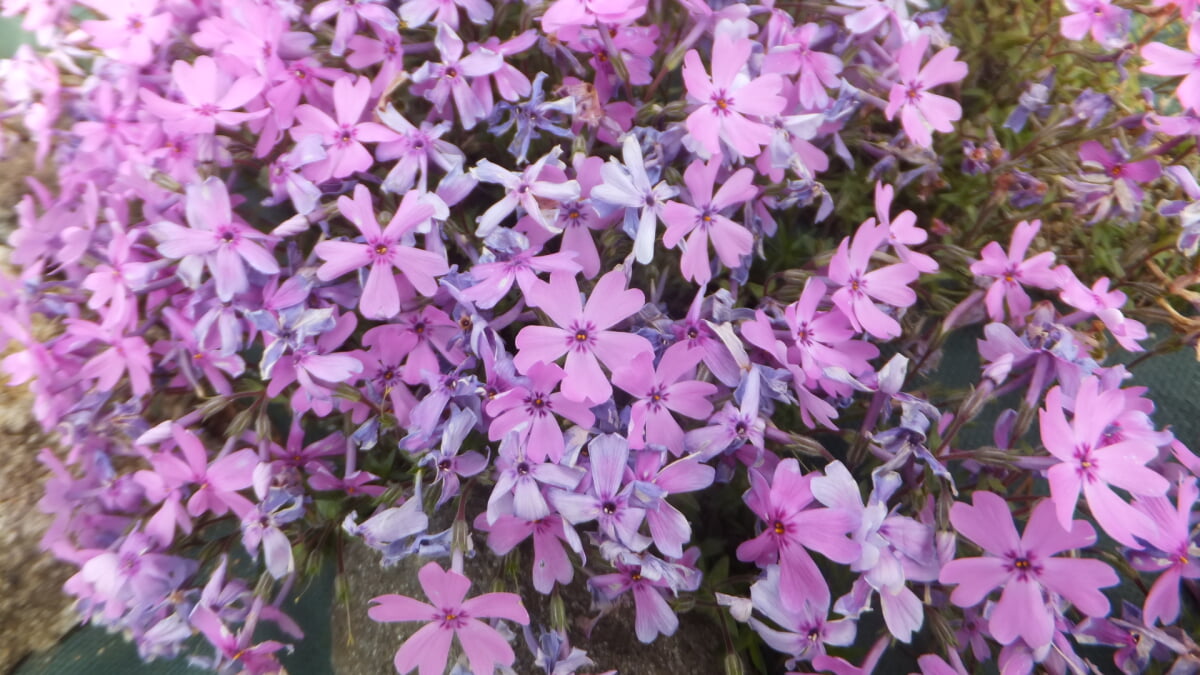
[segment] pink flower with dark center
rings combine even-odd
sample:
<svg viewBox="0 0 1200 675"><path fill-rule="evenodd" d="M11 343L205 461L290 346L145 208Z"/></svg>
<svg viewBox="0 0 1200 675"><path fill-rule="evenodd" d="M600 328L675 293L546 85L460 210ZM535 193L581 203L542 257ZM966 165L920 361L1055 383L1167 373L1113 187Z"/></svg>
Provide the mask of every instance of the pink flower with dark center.
<svg viewBox="0 0 1200 675"><path fill-rule="evenodd" d="M1040 411L1040 427L1042 441L1048 452L1060 461L1048 469L1047 476L1060 526L1069 527L1081 490L1097 523L1113 538L1130 548L1139 549L1143 547L1135 538L1152 536L1157 528L1151 520L1117 496L1111 487L1118 487L1139 495L1162 496L1170 485L1165 478L1144 465L1158 456L1158 448L1140 439L1131 439L1105 444L1105 435L1109 427L1125 410L1125 396L1119 389L1100 390L1100 380L1090 375L1080 382L1074 401L1074 417L1069 425L1064 414L1062 387L1055 387L1046 394L1045 408Z"/></svg>
<svg viewBox="0 0 1200 675"><path fill-rule="evenodd" d="M217 177L210 177L202 183L189 185L186 191L186 216L190 229L165 220L149 226L150 231L160 242L157 250L166 258L182 258L180 274L196 277L201 265L207 266L214 279L218 298L228 303L236 295L248 290L250 285L244 265L248 264L257 271L269 275L279 274L280 268L273 256L256 241L268 241L272 238L250 227L234 217L226 186Z"/></svg>
<svg viewBox="0 0 1200 675"><path fill-rule="evenodd" d="M759 193L753 183L754 171L749 168L741 168L724 180L714 196L714 187L722 164L716 156L706 163L693 161L685 171L684 177L691 199L691 205L670 201L663 206L662 219L668 226L663 236L663 245L673 249L687 235L687 242L680 260L684 277L699 284L707 283L712 277L709 260L709 240L723 265L731 269L740 267L742 258L753 251L754 238L751 232L722 214L752 199Z"/></svg>
<svg viewBox="0 0 1200 675"><path fill-rule="evenodd" d="M889 339L900 335L900 323L875 305L874 300L896 307L908 307L916 301L916 293L907 286L919 276L919 270L908 263L899 263L868 271L872 255L888 239L889 233L886 228L877 225L872 217L862 224L853 237L843 239L829 266L829 279L840 286L832 295L833 302L850 320L855 330L864 330L876 338Z"/></svg>
<svg viewBox="0 0 1200 675"><path fill-rule="evenodd" d="M415 190L407 192L386 228L381 229L376 219L370 194L366 186L360 184L355 187L354 199L342 195L338 201L339 210L362 233L364 241L356 242L329 240L318 243L313 252L326 262L316 272L321 280L328 281L365 266L371 266L358 307L365 318L386 319L394 317L400 310L400 294L392 269L398 269L421 294L432 296L437 290L436 277L449 272L444 256L405 244L405 237L435 214L435 207L421 201L421 193Z"/></svg>
<svg viewBox="0 0 1200 675"><path fill-rule="evenodd" d="M671 413L698 420L707 419L714 409L708 398L716 394L717 388L713 384L692 379L703 355L697 350L691 350L686 343L675 343L663 353L656 370L652 352L643 352L630 360L627 366L614 370L613 383L638 399L631 406L628 437L632 448L639 449L649 444L668 448L676 457L684 453L685 433Z"/></svg>
<svg viewBox="0 0 1200 675"><path fill-rule="evenodd" d="M974 275L994 278L984 299L992 321L1003 321L1005 316L1004 304L1007 300L1008 314L1014 322L1023 322L1033 304L1022 286L1026 285L1046 289L1058 288L1059 279L1051 269L1055 257L1053 252L1046 251L1027 259L1025 257L1029 247L1041 226L1040 220L1018 222L1014 230L1007 254L998 242L988 242L980 252L980 260L972 263L970 270Z"/></svg>
<svg viewBox="0 0 1200 675"><path fill-rule="evenodd" d="M479 619L499 618L525 625L529 623L529 617L518 595L511 593L486 593L466 600L471 581L459 572L443 570L436 562L429 562L418 571L418 579L432 605L394 593L371 599L376 604L368 609L369 618L378 622L428 622L405 641L394 657L394 666L402 675L419 668L419 675L444 675L450 649L456 636L473 673L492 673L497 665L510 666L516 658L514 652L500 632Z"/></svg>
<svg viewBox="0 0 1200 675"><path fill-rule="evenodd" d="M179 133L191 135L213 134L218 124L229 127L266 116L271 111L264 109L251 113L236 111L261 93L266 83L264 79L256 75L248 75L232 80L219 67L212 57L200 55L192 63L177 59L172 66L172 80L183 98L182 102L170 101L147 89L141 89L140 96L148 111L163 120L163 127L169 133Z"/></svg>
<svg viewBox="0 0 1200 675"><path fill-rule="evenodd" d="M586 305L581 305L578 287L574 274L553 273L549 284L538 284L527 294L530 303L543 310L557 326L527 326L516 336L518 351L513 362L522 373L528 373L539 362L552 362L566 354L565 377L562 383L562 392L568 400L598 404L612 397L612 386L600 367L601 361L611 370L652 348L648 340L640 336L609 329L614 325L635 313L644 305L644 295L639 289L625 289L624 271L618 269L605 274L597 283Z"/></svg>
<svg viewBox="0 0 1200 675"><path fill-rule="evenodd" d="M336 119L329 116L327 112L313 105L305 104L296 108L295 115L298 124L290 130L294 140L299 141L310 135L319 135L326 154L326 159L308 164L304 170L305 175L317 183L333 178L343 178L356 172L369 170L374 161L362 142L380 142L394 139L395 133L382 125L372 122L359 122L371 96L371 81L363 76L353 81L349 75L334 82L333 96Z"/></svg>
<svg viewBox="0 0 1200 675"><path fill-rule="evenodd" d="M495 417L489 428L489 439L494 441L502 438L512 430L520 428L519 437L530 461L541 462L548 458L555 463L562 459L565 447L557 416L561 416L585 428L590 428L594 422L594 415L584 403L572 401L563 394L554 391L565 375L563 369L552 363L538 362L527 371L528 383L516 385L487 404L486 413Z"/></svg>
<svg viewBox="0 0 1200 675"><path fill-rule="evenodd" d="M738 78L741 69L750 59L753 41L747 38L735 40L724 33L718 33L714 43L712 58L712 77L708 75L696 50L691 50L686 54L682 71L689 98L701 105L687 117L686 126L689 133L707 154L721 156L720 141L724 141L741 157L755 157L771 140L772 128L745 116L769 117L780 114L787 102L780 94L783 82L779 74L766 74L746 81Z"/></svg>
<svg viewBox="0 0 1200 675"><path fill-rule="evenodd" d="M1055 605L1044 596L1047 591L1067 599L1081 612L1089 616L1106 616L1110 609L1109 601L1099 589L1115 585L1119 579L1109 566L1098 560L1055 556L1064 551L1092 546L1096 540L1095 530L1086 521L1074 521L1070 530L1063 529L1054 514L1054 504L1049 500L1042 500L1034 507L1023 536L1019 537L1006 501L994 493L979 491L973 495L974 506L957 501L951 509L950 519L956 530L985 551L986 556L953 560L943 567L939 579L942 584L957 584L950 601L961 607L972 607L983 601L993 589L1003 588L1001 596L992 609L988 623L991 634L1001 644L1008 645L1020 638L1033 650L1050 645L1054 634Z"/></svg>
<svg viewBox="0 0 1200 675"><path fill-rule="evenodd" d="M959 49L949 46L935 54L921 69L920 62L928 47L930 35L922 33L914 41L904 43L897 56L898 80L891 88L885 114L890 121L898 112L905 132L913 143L922 147L929 147L932 143L931 129L945 133L953 131L953 122L961 118L962 110L958 102L946 97L930 93L933 87L962 80L967 74L967 64L955 60Z"/></svg>

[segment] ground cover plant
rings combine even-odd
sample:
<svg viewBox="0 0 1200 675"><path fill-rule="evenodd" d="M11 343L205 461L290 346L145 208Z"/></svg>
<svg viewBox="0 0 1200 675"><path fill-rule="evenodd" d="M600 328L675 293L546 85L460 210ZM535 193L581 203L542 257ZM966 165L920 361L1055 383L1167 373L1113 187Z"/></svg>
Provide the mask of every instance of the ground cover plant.
<svg viewBox="0 0 1200 675"><path fill-rule="evenodd" d="M42 507L56 517L43 546L79 570L65 585L85 620L125 633L146 660L187 654L217 672L276 673L288 643L262 637L265 624L302 638L281 602L353 538L379 551L381 565L418 560L420 593L382 595L366 610L374 621L412 624L394 659L398 673L507 673L524 652L548 675L605 672L587 653L589 626L632 613L631 637L648 644L679 629L679 612L706 613L724 635L726 672L892 672L906 665L925 674L1198 670L1197 442L1154 422L1154 391L1127 383L1131 361L1198 343L1200 217L1196 140L1200 132L1200 20L1194 0L718 2L695 0L554 0L547 2L330 0L4 0L39 42L0 64L0 146L30 145L55 174L51 185L30 180L0 287L0 339L11 344L0 371L35 395L35 418L57 441L40 456L52 473ZM512 560L502 580L471 580L466 561L481 555ZM567 616L559 595L580 587L592 593L591 613ZM533 594L557 607L548 626L530 620ZM956 349L979 362L968 374L944 366Z"/></svg>

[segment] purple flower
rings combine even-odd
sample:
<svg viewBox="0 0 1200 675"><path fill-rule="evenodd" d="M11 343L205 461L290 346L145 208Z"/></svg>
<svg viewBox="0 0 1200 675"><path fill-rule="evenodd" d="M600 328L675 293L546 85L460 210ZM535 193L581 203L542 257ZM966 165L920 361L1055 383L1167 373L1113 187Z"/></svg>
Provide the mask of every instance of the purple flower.
<svg viewBox="0 0 1200 675"><path fill-rule="evenodd" d="M787 602L781 587L779 566L772 565L767 568L765 577L758 580L751 586L751 597L754 608L761 612L775 624L776 628L756 618L749 618L750 625L766 644L777 651L790 655L796 659L808 661L825 654L825 645L846 646L854 642L857 627L854 621L847 619L832 621L828 620L829 602L815 602L808 599L795 603Z"/></svg>
<svg viewBox="0 0 1200 675"><path fill-rule="evenodd" d="M358 307L365 318L390 319L400 312L400 293L392 270L396 267L418 292L430 296L438 289L435 277L448 273L448 268L444 256L404 244L407 236L435 215L435 207L422 201L422 194L415 190L406 193L387 227L381 230L375 216L370 193L365 185L358 184L353 199L343 196L338 199L339 210L362 234L364 239L362 243L330 240L319 242L313 252L326 262L317 270L317 276L326 282L365 266L371 265Z"/></svg>
<svg viewBox="0 0 1200 675"><path fill-rule="evenodd" d="M486 49L475 49L467 56L463 58L464 44L454 30L444 24L438 24L435 43L442 58L440 63L429 59L412 75L413 91L420 94L433 103L440 116L444 118L453 117L448 109L450 100L454 101L463 129L470 129L490 114L492 102L490 88L485 100L473 89L469 78L479 78L493 73L503 65L503 56Z"/></svg>
<svg viewBox="0 0 1200 675"><path fill-rule="evenodd" d="M628 365L613 371L613 383L638 399L631 406L628 437L632 448L639 449L647 445L664 446L677 457L684 452L685 433L671 413L699 420L707 419L713 410L709 398L717 393L717 388L713 384L692 379L702 355L698 350L692 350L684 343L677 343L664 351L656 370L652 352L643 352L629 360Z"/></svg>
<svg viewBox="0 0 1200 675"><path fill-rule="evenodd" d="M250 113L233 111L243 106L262 92L265 81L257 75L245 75L232 81L211 56L200 55L191 63L177 59L172 65L172 79L183 97L183 102L170 101L147 89L141 90L140 96L148 111L163 120L163 127L167 132L194 135L214 134L217 125L235 126L245 121L261 118L270 113L269 108Z"/></svg>
<svg viewBox="0 0 1200 675"><path fill-rule="evenodd" d="M553 234L558 230L553 224L555 217L552 208L549 215L542 213L546 202L563 202L578 199L580 195L579 184L573 180L548 180L557 171L561 177L561 162L557 159L562 149L556 146L552 151L524 169L520 174L504 169L486 159L481 160L470 172L481 182L500 184L505 190L505 196L477 218L476 236L485 237L494 232L501 222L519 206L542 227Z"/></svg>
<svg viewBox="0 0 1200 675"><path fill-rule="evenodd" d="M1129 27L1129 11L1113 4L1111 0L1064 0L1065 7L1072 13L1063 17L1060 22L1061 35L1070 40L1081 40L1090 32L1092 39L1106 47L1117 47L1126 37Z"/></svg>
<svg viewBox="0 0 1200 675"><path fill-rule="evenodd" d="M591 191L592 199L624 210L625 231L635 236L634 255L638 263L647 264L653 259L657 220L664 210L666 201L678 194L678 190L663 181L653 185L647 169L640 143L633 134L627 134L622 145L623 164L613 157L601 168L602 183L593 187ZM606 209L601 215L609 213Z"/></svg>
<svg viewBox="0 0 1200 675"><path fill-rule="evenodd" d="M515 516L500 516L495 523L488 525L482 513L475 526L488 531L488 547L497 555L506 555L527 538L533 536L533 558L538 563L531 565L534 588L545 595L553 590L555 583L566 585L573 579L574 567L562 544L563 540L575 551L582 554L582 544L577 533L556 513L534 520L529 520Z"/></svg>
<svg viewBox="0 0 1200 675"><path fill-rule="evenodd" d="M1003 588L1001 597L992 610L989 620L989 631L998 642L1008 646L1020 637L1033 650L1050 645L1054 635L1054 608L1044 595L1046 591L1062 596L1087 616L1105 616L1110 610L1109 601L1099 589L1115 585L1119 579L1109 566L1098 560L1079 558L1053 557L1064 551L1090 546L1096 542L1095 531L1086 521L1074 521L1069 532L1060 526L1052 501L1042 500L1035 507L1023 534L1019 537L1007 504L1003 498L991 492L978 491L973 494L974 506L957 501L951 509L950 520L957 531L983 549L988 556L956 559L945 565L938 580L944 584L957 584L950 601L961 607L972 607L980 603L995 588Z"/></svg>
<svg viewBox="0 0 1200 675"><path fill-rule="evenodd" d="M1141 571L1162 572L1146 596L1144 611L1147 624L1152 626L1160 620L1165 624L1174 623L1180 614L1180 583L1182 579L1200 579L1200 557L1193 542L1191 516L1200 497L1200 493L1194 477L1179 481L1175 506L1165 497L1143 497L1134 502L1134 507L1146 515L1155 523L1157 531L1142 537L1153 549L1134 553L1130 560L1133 566Z"/></svg>
<svg viewBox="0 0 1200 675"><path fill-rule="evenodd" d="M454 409L442 430L442 438L438 448L423 457L420 463L431 465L436 472L435 482L442 482L441 494L434 508L439 507L457 494L460 486L460 477L469 477L480 473L488 464L487 458L475 451L460 453L461 445L478 420L474 412L468 409Z"/></svg>
<svg viewBox="0 0 1200 675"><path fill-rule="evenodd" d="M625 483L629 447L624 438L609 433L593 439L588 445L591 477L588 493L584 494L562 490L550 491L550 501L567 522L579 524L595 520L606 537L617 541L635 551L645 550L652 541L638 532L645 517L645 509L635 505L636 482Z"/></svg>
<svg viewBox="0 0 1200 675"><path fill-rule="evenodd" d="M310 26L314 27L336 15L335 33L330 49L331 54L339 57L343 55L349 40L357 31L360 20L389 31L395 32L400 24L396 14L384 4L383 0L326 0L311 8L308 20Z"/></svg>
<svg viewBox="0 0 1200 675"><path fill-rule="evenodd" d="M487 593L468 599L466 595L471 583L468 578L453 570L445 571L435 562L429 562L417 572L420 583L431 604L396 594L383 595L372 599L375 604L367 610L370 618L378 622L418 621L428 622L407 639L395 655L394 664L399 673L406 674L418 668L420 675L442 675L445 671L452 642L456 636L472 670L477 673L492 672L497 665L510 666L515 659L515 654L501 633L479 619L500 618L528 625L529 617L518 595L511 593Z"/></svg>

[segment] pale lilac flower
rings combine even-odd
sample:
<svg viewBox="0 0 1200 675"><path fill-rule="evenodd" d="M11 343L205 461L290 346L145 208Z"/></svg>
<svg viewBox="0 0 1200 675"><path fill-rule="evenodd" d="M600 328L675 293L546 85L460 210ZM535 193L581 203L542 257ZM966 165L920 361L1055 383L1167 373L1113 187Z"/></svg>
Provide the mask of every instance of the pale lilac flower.
<svg viewBox="0 0 1200 675"><path fill-rule="evenodd" d="M764 58L763 73L797 74L797 100L805 110L825 110L831 101L825 88L837 88L840 84L839 76L844 65L838 56L814 50L813 44L819 40L821 27L817 24L809 22L796 28L787 35L783 43L772 48Z"/></svg>
<svg viewBox="0 0 1200 675"><path fill-rule="evenodd" d="M639 264L648 264L653 259L657 220L664 210L666 201L679 193L664 180L653 185L647 171L640 142L633 134L627 134L623 142L622 149L623 164L613 157L601 168L603 183L594 186L591 191L591 199L624 209L625 231L635 236L634 257Z"/></svg>
<svg viewBox="0 0 1200 675"><path fill-rule="evenodd" d="M572 180L551 180L556 172L561 176L560 147L555 147L552 151L524 169L520 174L505 169L486 159L480 160L470 173L481 182L500 184L505 190L504 197L485 211L477 220L476 236L483 238L494 232L501 222L519 206L542 227L552 233L558 233L554 223L556 215L554 209L545 209L544 204L562 202L578 199L580 195L579 182Z"/></svg>
<svg viewBox="0 0 1200 675"><path fill-rule="evenodd" d="M526 445L515 432L511 432L502 440L496 464L496 481L489 497L486 513L488 524L495 524L502 516L512 515L522 520L536 522L550 516L551 512L541 486L573 491L586 474L583 468L556 463L560 460L544 461L547 457L536 459L529 457Z"/></svg>
<svg viewBox="0 0 1200 675"><path fill-rule="evenodd" d="M1093 528L1086 521L1074 521L1070 530L1064 530L1055 516L1053 502L1043 499L1035 507L1023 534L1019 537L1007 504L1003 498L991 492L978 491L973 494L974 506L958 501L951 507L950 520L957 531L984 550L986 557L960 558L945 565L939 579L942 584L957 584L950 601L961 607L972 607L983 601L993 589L1003 588L1001 598L993 608L988 622L990 632L997 642L1008 646L1020 638L1033 650L1051 645L1054 633L1055 606L1046 598L1046 591L1063 597L1087 616L1106 616L1110 609L1109 601L1099 589L1115 585L1119 579L1111 568L1099 560L1055 556L1060 552L1092 546L1097 539Z"/></svg>
<svg viewBox="0 0 1200 675"><path fill-rule="evenodd" d="M601 532L609 539L617 541L634 551L643 551L653 541L638 532L646 514L646 509L636 505L638 485L636 481L625 482L629 448L624 438L613 433L595 437L588 445L591 480L586 494L557 489L550 491L549 498L551 503L567 522L575 525L597 520Z"/></svg>
<svg viewBox="0 0 1200 675"><path fill-rule="evenodd" d="M781 574L779 565L772 565L767 568L765 578L761 578L751 586L751 596L753 607L772 621L775 627L756 618L749 618L749 624L765 643L775 650L802 661L809 661L826 653L825 645L846 646L854 642L857 631L857 624L851 619L832 620L828 619L829 605L827 601L805 599L797 603L787 602L781 588Z"/></svg>
<svg viewBox="0 0 1200 675"><path fill-rule="evenodd" d="M1063 0L1066 8L1071 14L1062 17L1060 24L1061 35L1070 40L1081 40L1089 33L1096 42L1106 47L1116 47L1125 40L1129 27L1130 11L1116 5L1109 0Z"/></svg>
<svg viewBox="0 0 1200 675"><path fill-rule="evenodd" d="M962 110L958 102L946 97L930 93L933 87L962 80L967 74L967 64L955 60L959 50L954 47L947 47L938 52L921 68L920 63L929 45L929 35L923 32L915 39L904 43L897 55L898 79L892 86L885 114L890 121L899 113L905 133L915 145L929 148L932 143L932 129L944 133L953 131L953 122L961 118Z"/></svg>
<svg viewBox="0 0 1200 675"><path fill-rule="evenodd" d="M331 55L339 57L343 55L349 40L357 31L360 20L391 32L397 31L399 24L399 20L396 14L384 4L384 0L326 0L311 8L308 19L309 25L314 28L321 23L336 15L335 33L330 49Z"/></svg>
<svg viewBox="0 0 1200 675"><path fill-rule="evenodd" d="M418 128L397 112L390 102L385 110L378 113L381 120L401 137L397 140L380 143L376 149L376 158L382 162L397 160L381 185L385 191L402 194L416 186L422 192L427 192L430 160L444 171L450 172L461 167L464 161L462 150L440 138L449 130L450 124L445 122L435 125L423 120Z"/></svg>
<svg viewBox="0 0 1200 675"><path fill-rule="evenodd" d="M106 51L106 55L118 61L134 66L143 66L153 60L156 48L166 40L176 17L156 0L128 0L124 2L106 2L102 12L108 18L101 20L85 20L80 23L80 28L91 36L91 45Z"/></svg>
<svg viewBox="0 0 1200 675"><path fill-rule="evenodd" d="M557 583L565 586L573 580L574 567L561 542L566 542L573 551L582 554L582 543L574 529L567 524L561 516L554 514L535 520L529 520L515 516L501 516L489 526L481 513L475 527L488 531L488 547L497 555L506 555L522 542L533 535L533 558L538 563L531 565L534 588L544 594L549 594Z"/></svg>
<svg viewBox="0 0 1200 675"><path fill-rule="evenodd" d="M471 276L476 279L476 283L462 291L462 297L474 302L477 308L491 309L512 289L514 282L526 296L538 281L538 272L578 274L581 270L580 265L576 263L574 253L570 251L539 256L534 248L516 252L506 260L498 260L491 262L480 262L471 267Z"/></svg>
<svg viewBox="0 0 1200 675"><path fill-rule="evenodd" d="M1073 403L1074 417L1069 425L1064 414L1062 388L1056 386L1045 395L1045 407L1040 412L1040 428L1043 445L1059 462L1048 468L1047 477L1060 526L1069 527L1081 490L1095 520L1114 539L1131 548L1142 549L1135 537L1151 537L1156 530L1154 523L1119 497L1111 488L1118 487L1138 495L1162 496L1170 485L1165 478L1144 465L1158 456L1158 448L1140 439L1128 439L1106 444L1105 435L1110 425L1124 410L1125 398L1120 389L1100 390L1100 379L1088 375L1080 384Z"/></svg>
<svg viewBox="0 0 1200 675"><path fill-rule="evenodd" d="M682 71L689 98L701 105L687 117L686 125L688 132L708 155L720 156L722 152L720 142L724 140L740 157L755 157L771 139L771 128L746 116L769 117L779 114L787 103L781 95L782 77L771 72L752 79L739 78L740 71L750 58L753 42L748 38L733 38L723 32L717 32L712 53L712 75L710 79L696 50L691 50L686 54Z"/></svg>
<svg viewBox="0 0 1200 675"><path fill-rule="evenodd" d="M431 101L442 118L450 118L449 103L452 98L463 128L470 129L491 113L491 97L489 88L486 101L473 89L469 78L480 78L497 71L504 63L502 55L480 48L463 58L464 44L455 31L439 23L435 43L442 58L441 63L428 60L412 75L413 91Z"/></svg>
<svg viewBox="0 0 1200 675"><path fill-rule="evenodd" d="M487 23L493 16L492 6L484 0L405 0L399 10L399 18L404 21L406 28L413 29L421 27L432 18L434 23L439 25L444 24L456 30L459 28L459 8L464 9L472 23L479 24Z"/></svg>
<svg viewBox="0 0 1200 675"><path fill-rule="evenodd" d="M1136 352L1145 350L1137 341L1148 338L1148 331L1141 322L1125 317L1121 310L1127 299L1125 293L1115 290L1109 290L1110 281L1106 276L1096 280L1090 289L1080 281L1068 267L1061 266L1056 270L1059 276L1061 291L1060 298L1066 303L1082 312L1093 315L1101 319L1117 341L1125 350Z"/></svg>
<svg viewBox="0 0 1200 675"><path fill-rule="evenodd" d="M466 600L471 581L459 572L443 570L436 562L429 562L418 571L418 578L431 605L406 596L391 594L373 598L374 605L367 610L371 620L379 622L417 621L428 622L407 639L395 655L394 666L403 675L419 668L419 675L444 675L452 642L456 636L473 672L492 673L497 665L510 666L516 658L514 652L500 632L479 619L499 618L528 625L529 617L518 595L511 593L486 593Z"/></svg>
<svg viewBox="0 0 1200 675"><path fill-rule="evenodd" d="M434 508L440 507L451 498L457 495L460 487L460 477L471 477L483 471L488 465L488 459L476 451L460 452L463 442L476 424L478 417L469 409L454 409L449 418L443 426L441 442L436 449L421 458L420 464L432 466L436 473L435 481L442 484L441 494Z"/></svg>
<svg viewBox="0 0 1200 675"><path fill-rule="evenodd" d="M668 580L664 578L652 578L644 575L642 567L617 563L615 573L594 576L589 581L589 585L611 602L629 590L633 593L635 612L635 634L640 642L648 644L654 641L658 635L672 636L680 626L678 618L664 597L664 593L672 589Z"/></svg>
<svg viewBox="0 0 1200 675"><path fill-rule="evenodd" d="M692 528L686 517L666 499L669 495L699 491L711 486L717 473L712 467L702 463L698 456L688 456L666 464L668 453L646 448L637 454L633 471L635 480L643 483L643 499L646 503L646 519L655 545L662 554L670 558L677 559L684 556L683 546L692 538Z"/></svg>

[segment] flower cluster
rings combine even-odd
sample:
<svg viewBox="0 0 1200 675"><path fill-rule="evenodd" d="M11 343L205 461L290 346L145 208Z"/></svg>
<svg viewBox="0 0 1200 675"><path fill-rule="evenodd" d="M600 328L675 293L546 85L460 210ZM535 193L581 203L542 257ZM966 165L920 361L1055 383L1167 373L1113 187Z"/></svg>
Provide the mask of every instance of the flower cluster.
<svg viewBox="0 0 1200 675"><path fill-rule="evenodd" d="M0 63L0 149L29 142L55 172L53 188L32 180L9 241L11 272L0 278L0 338L12 344L0 371L34 396L33 416L58 444L41 455L52 474L42 506L56 518L43 544L79 570L65 585L85 619L127 634L145 659L181 655L199 634L209 645L196 662L220 672L275 673L288 646L255 633L265 621L300 637L281 605L296 582L351 537L378 551L384 566L415 558L427 601L389 593L367 610L374 621L422 623L394 655L399 673L503 672L518 660L512 625L525 625L530 661L549 675L606 667L578 646L580 617L531 618L529 597L590 591L594 620L632 608L635 638L646 644L679 631L679 611L700 601L728 609L729 649L766 644L776 671L869 672L888 652L859 619L876 610L890 639L935 650L918 661L926 675L995 663L1002 673L1087 671L1078 644L1116 644L1116 665L1130 673L1154 661L1194 669L1196 609L1181 600L1180 585L1200 577L1196 516L1200 459L1152 419L1155 403L1110 354L1152 348L1148 317L1195 336L1196 276L1173 279L1200 242L1193 137L1200 137L1200 22L1194 2L1064 1L1051 28L1075 47L1045 56L1127 80L1139 54L1141 74L1166 79L1127 99L1055 87L1072 72L1017 70L1015 103L976 101L982 46L963 43L961 3L913 14L902 0L841 0L793 12L775 4L556 0L540 4L410 0L3 1L42 42ZM468 553L503 556L531 549L512 590L469 597ZM944 392L935 370L953 335L972 335L981 366L968 391ZM1116 619L1103 589L1149 582L1140 607ZM708 516L723 507L741 516L702 556ZM252 576L237 578L231 554L254 560ZM861 668L845 660L875 643Z"/></svg>

